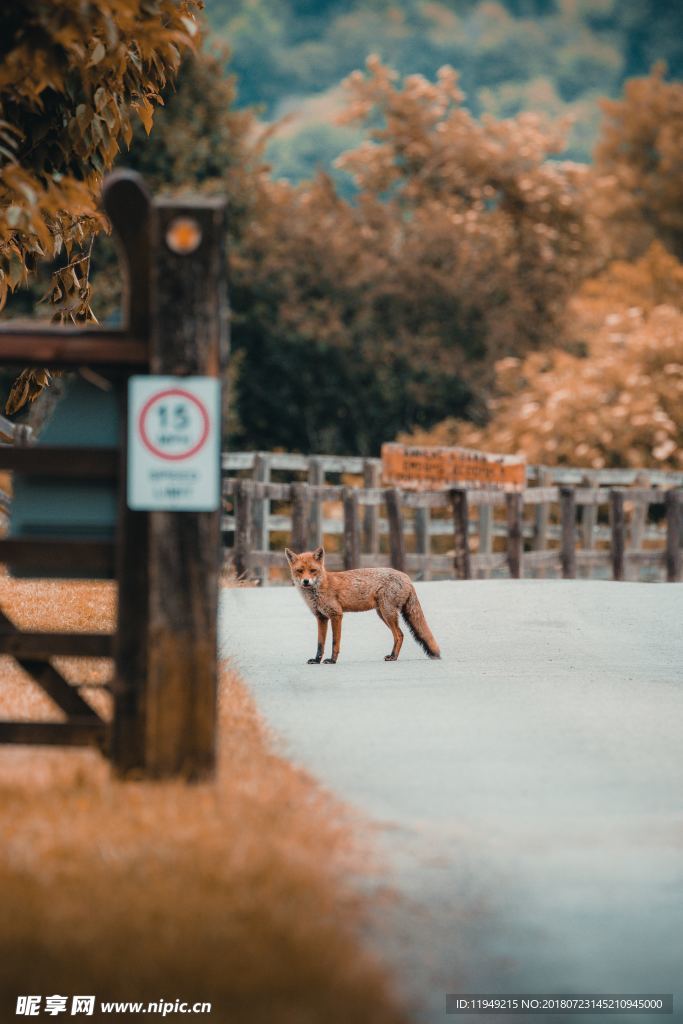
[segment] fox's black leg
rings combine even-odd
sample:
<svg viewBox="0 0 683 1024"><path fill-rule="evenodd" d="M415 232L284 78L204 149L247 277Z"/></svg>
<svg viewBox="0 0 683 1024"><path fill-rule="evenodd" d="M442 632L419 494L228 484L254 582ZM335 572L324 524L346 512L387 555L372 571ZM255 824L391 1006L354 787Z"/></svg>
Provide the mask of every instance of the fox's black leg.
<svg viewBox="0 0 683 1024"><path fill-rule="evenodd" d="M319 664L322 659L327 631L328 623L328 619L322 616L318 615L318 642L316 654L314 658L308 660L308 664Z"/></svg>
<svg viewBox="0 0 683 1024"><path fill-rule="evenodd" d="M339 653L341 634L341 628L342 616L338 615L331 618L333 641L332 656L324 661L325 664L335 664L337 660Z"/></svg>

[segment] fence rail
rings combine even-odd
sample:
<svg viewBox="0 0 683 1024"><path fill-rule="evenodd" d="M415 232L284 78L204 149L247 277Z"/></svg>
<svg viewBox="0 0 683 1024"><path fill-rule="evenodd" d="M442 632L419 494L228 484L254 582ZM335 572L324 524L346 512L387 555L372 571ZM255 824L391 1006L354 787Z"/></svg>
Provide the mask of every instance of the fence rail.
<svg viewBox="0 0 683 1024"><path fill-rule="evenodd" d="M252 471L249 476L224 476L225 511L222 526L226 555L238 572L270 584L287 579L281 547L287 544L300 550L326 543L329 567L394 566L420 579L543 576L680 580L681 574L683 475L656 471L529 467L526 488L522 493L460 488L449 491L410 491L381 487L381 460L339 456L308 456L286 453L230 453L223 456L223 473ZM273 474L306 474L307 480L275 481ZM342 483L327 482L328 473L346 476Z"/></svg>

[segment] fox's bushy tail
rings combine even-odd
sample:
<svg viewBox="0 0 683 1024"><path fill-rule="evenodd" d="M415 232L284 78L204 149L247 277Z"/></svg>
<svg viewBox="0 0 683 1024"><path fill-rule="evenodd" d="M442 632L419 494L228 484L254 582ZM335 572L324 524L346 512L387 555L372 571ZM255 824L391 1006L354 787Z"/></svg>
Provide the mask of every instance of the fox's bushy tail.
<svg viewBox="0 0 683 1024"><path fill-rule="evenodd" d="M428 625L414 587L411 587L410 593L400 612L413 637L431 659L439 659L441 655L439 647Z"/></svg>

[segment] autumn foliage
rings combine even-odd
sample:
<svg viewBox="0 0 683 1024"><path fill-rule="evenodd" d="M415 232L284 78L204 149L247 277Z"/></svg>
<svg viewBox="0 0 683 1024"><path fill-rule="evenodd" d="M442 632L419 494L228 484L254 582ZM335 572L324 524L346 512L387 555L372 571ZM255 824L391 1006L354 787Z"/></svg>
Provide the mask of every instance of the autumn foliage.
<svg viewBox="0 0 683 1024"><path fill-rule="evenodd" d="M371 59L366 72L353 74L347 84L349 99L345 120L365 124L367 141L339 161L358 186L354 202L341 197L326 174L296 188L283 182L265 183L258 213L233 259L234 343L243 356L237 394L244 441L259 447L281 446L307 450L348 450L371 453L408 423L430 425L451 412L470 415L481 409L495 359L556 343L564 337L566 301L599 252L598 236L584 184L586 169L548 161L562 146L560 133L529 113L504 122L487 117L478 122L465 108L455 71L443 67L435 83L415 74L401 81L377 59Z"/></svg>
<svg viewBox="0 0 683 1024"><path fill-rule="evenodd" d="M193 46L192 0L100 5L89 22L86 8L45 0L27 14L6 13L0 90L0 282L5 292L28 278L38 257L65 255L55 270L51 298L57 319L77 321L115 312L118 301L114 255L96 247L92 262L89 241L103 225L95 204L102 171L116 158L140 170L154 188L222 191L229 200L232 333L230 442L245 447L376 454L382 442L404 433L510 451L522 448L530 459L597 465L680 465L680 259L683 252L683 87L657 66L649 76L628 80L622 98L603 101L603 124L593 166L563 160L567 128L530 111L508 116L502 91L487 115L462 91L458 72L445 65L433 79L419 73L401 77L375 56L346 79L342 128L361 141L337 160L333 175L322 172L297 185L274 177L262 160L268 131L252 111L235 109L237 82L225 72L226 54L211 45ZM47 382L31 371L14 392L13 409ZM573 59L561 70L567 91L589 65ZM260 13L267 33L269 4L250 5L248 20ZM490 4L486 38L503 24ZM33 73L21 78L18 68L31 48ZM467 19L441 26L461 35ZM91 262L100 268L91 298Z"/></svg>
<svg viewBox="0 0 683 1024"><path fill-rule="evenodd" d="M496 392L489 404L490 422L484 428L453 419L446 420L429 433L412 435L424 443L458 444L508 453L523 452L532 463L576 465L591 468L626 466L683 470L683 266L658 243L654 243L637 263L615 262L603 274L585 283L571 305L575 331L585 350L582 355L559 350L503 359L496 365Z"/></svg>
<svg viewBox="0 0 683 1024"><path fill-rule="evenodd" d="M103 173L111 167L122 146L131 143L136 117L150 132L155 106L161 102L161 91L180 65L182 53L192 46L196 27L193 15L199 5L193 0L123 0L72 4L70 0L37 0L29 5L7 4L0 14L0 310L10 291L27 282L38 260L65 259L55 275L51 297L57 321L78 322L92 318L88 275L90 240L107 225L98 207ZM41 382L31 373L10 403L10 411L20 406L22 396L35 398Z"/></svg>

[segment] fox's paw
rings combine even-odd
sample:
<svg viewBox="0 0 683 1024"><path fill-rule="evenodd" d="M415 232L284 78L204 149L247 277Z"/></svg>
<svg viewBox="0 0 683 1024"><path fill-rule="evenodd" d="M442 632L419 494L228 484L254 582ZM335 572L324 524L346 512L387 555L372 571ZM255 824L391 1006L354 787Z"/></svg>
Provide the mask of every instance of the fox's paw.
<svg viewBox="0 0 683 1024"><path fill-rule="evenodd" d="M321 659L317 657L313 657L315 658L308 659L307 664L311 665L312 664L320 664Z"/></svg>
<svg viewBox="0 0 683 1024"><path fill-rule="evenodd" d="M391 661L397 661L399 656L392 654L385 656L384 660L388 662Z"/></svg>
<svg viewBox="0 0 683 1024"><path fill-rule="evenodd" d="M332 658L326 658L323 663L326 664L336 664L336 659Z"/></svg>

